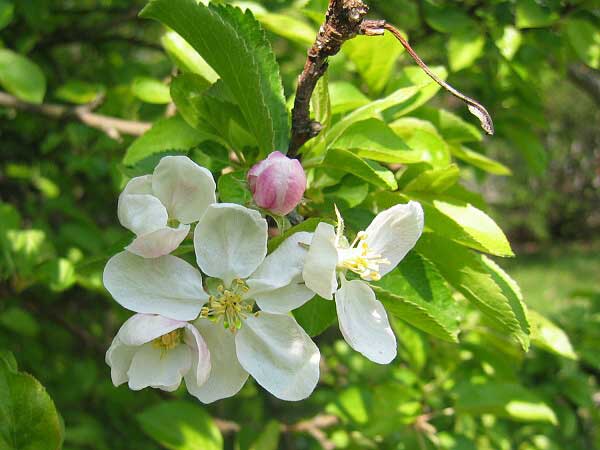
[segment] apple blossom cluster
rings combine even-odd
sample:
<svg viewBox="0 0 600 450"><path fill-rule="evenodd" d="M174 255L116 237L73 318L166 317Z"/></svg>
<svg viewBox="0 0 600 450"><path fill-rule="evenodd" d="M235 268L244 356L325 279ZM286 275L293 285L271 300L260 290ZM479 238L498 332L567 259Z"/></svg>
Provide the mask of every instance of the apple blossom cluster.
<svg viewBox="0 0 600 450"><path fill-rule="evenodd" d="M290 313L318 295L335 300L341 332L350 346L376 363L387 364L396 357L396 341L384 309L367 282L378 280L397 265L417 242L423 229L423 211L418 203L398 205L379 214L370 226L350 244L343 234L343 221L338 212L338 229L321 222L314 233L298 232L289 237L271 253L267 253L268 223L259 211L235 204L217 202L216 187L211 172L183 156L169 156L162 159L152 175L131 179L119 198L118 215L121 224L136 235L131 244L108 261L103 276L104 285L117 302L135 314L123 324L105 356L115 386L127 383L132 391L151 387L173 392L184 382L189 393L205 403L233 396L241 389L250 375L264 388L280 399L294 401L305 399L314 391L319 379L320 350ZM249 182L257 206L281 214L289 213L299 202L306 186L306 178L300 164L277 152L249 171ZM195 265L172 254L191 232L193 236Z"/></svg>

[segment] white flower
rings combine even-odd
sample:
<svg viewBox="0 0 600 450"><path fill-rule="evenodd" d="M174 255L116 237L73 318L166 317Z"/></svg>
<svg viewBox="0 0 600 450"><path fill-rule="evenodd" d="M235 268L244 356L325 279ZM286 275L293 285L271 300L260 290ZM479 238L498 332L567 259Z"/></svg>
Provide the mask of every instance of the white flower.
<svg viewBox="0 0 600 450"><path fill-rule="evenodd" d="M168 254L175 250L188 234L190 229L189 224L198 221L208 206L216 201L216 186L210 171L196 164L185 156L169 156L161 159L153 174L131 179L118 199L118 216L122 225L136 234L137 238L125 249L144 258L154 258Z"/></svg>
<svg viewBox="0 0 600 450"><path fill-rule="evenodd" d="M111 368L111 376L115 387L127 382L131 390L139 390L149 387L156 388L171 392L177 389L184 377L188 390L193 391L206 382L210 373L210 358L207 346L196 328L189 323L178 321L155 315L135 314L121 327L106 355L106 362Z"/></svg>
<svg viewBox="0 0 600 450"><path fill-rule="evenodd" d="M348 281L345 276L346 271L354 272L366 281L376 281L394 269L414 246L422 234L424 223L424 215L421 205L415 201L404 205L397 205L377 215L366 231L359 233L353 243L349 244L343 234L343 221L338 211L338 227L337 232L331 224L319 223L313 237L303 271L303 278L308 287L325 299L332 299L334 294L341 332L350 346L374 362L385 365L396 357L396 341L383 305L376 299L375 294L368 284L360 280ZM338 286L338 274L341 281L341 287Z"/></svg>
<svg viewBox="0 0 600 450"><path fill-rule="evenodd" d="M310 239L310 233L298 233L286 240L276 251L267 257L267 223L258 212L234 204L213 204L208 208L196 227L194 239L197 263L209 279L204 281L211 297L204 292L201 273L186 262L173 256L165 256L155 259L144 259L126 252L118 254L109 261L104 271L104 284L116 300L123 306L136 312L160 314L173 319L185 321L195 319L200 313L200 318L194 322L210 350L211 372L206 384L187 389L203 402L207 403L235 395L241 388L250 374L266 389L279 398L286 400L300 400L309 396L318 382L320 353L315 343L288 313L306 302L315 295L302 282L302 268L307 252L304 246ZM261 310L258 314L253 311L256 304Z"/></svg>

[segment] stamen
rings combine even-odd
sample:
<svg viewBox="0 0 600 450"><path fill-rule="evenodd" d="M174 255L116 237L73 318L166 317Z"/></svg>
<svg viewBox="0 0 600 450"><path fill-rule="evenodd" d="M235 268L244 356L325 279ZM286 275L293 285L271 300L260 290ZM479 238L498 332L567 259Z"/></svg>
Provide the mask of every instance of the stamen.
<svg viewBox="0 0 600 450"><path fill-rule="evenodd" d="M210 296L207 305L203 307L200 314L202 318L206 318L216 323L222 322L224 327L234 333L241 328L243 321L252 311L254 306L252 301L244 298L249 289L245 282L240 279L235 279L227 290L222 284L216 288L220 295L216 296Z"/></svg>
<svg viewBox="0 0 600 450"><path fill-rule="evenodd" d="M182 328L170 332L157 338L152 341L152 346L157 349L160 349L162 353L162 357L168 351L173 349L179 345L183 340L184 333Z"/></svg>
<svg viewBox="0 0 600 450"><path fill-rule="evenodd" d="M363 279L377 281L381 279L380 270L380 265L389 265L391 261L374 252L370 249L367 240L367 234L363 231L358 234L350 247L342 250L343 260L338 266L356 273Z"/></svg>

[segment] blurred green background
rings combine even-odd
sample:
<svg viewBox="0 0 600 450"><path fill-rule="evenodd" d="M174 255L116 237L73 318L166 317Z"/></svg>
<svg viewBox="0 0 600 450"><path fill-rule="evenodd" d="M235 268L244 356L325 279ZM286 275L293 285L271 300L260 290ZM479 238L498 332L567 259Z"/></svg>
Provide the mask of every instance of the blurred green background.
<svg viewBox="0 0 600 450"><path fill-rule="evenodd" d="M191 406L172 425L192 437L184 444L180 437L166 443L167 448L209 450L223 447L241 449L449 449L588 450L600 447L600 75L600 4L596 1L532 0L371 0L372 16L384 18L401 28L424 60L433 66L445 66L450 83L487 106L496 122L497 136L469 144L469 154L456 157L464 166L460 182L485 200L491 214L509 237L518 257L498 262L519 282L527 304L564 330L546 326L555 347L536 346L525 356L502 336L481 327L475 313L466 311L461 345L443 343L397 320L394 325L401 344L398 359L389 367L376 366L348 349L335 326L316 338L324 356L322 381L312 398L297 405L278 401L250 381L238 396L203 408L183 391L170 396L157 391L134 392L113 386L103 356L118 328L129 315L101 288L101 273L106 260L131 239L116 219L116 199L128 172L121 159L135 137L85 126L76 116L78 105L107 116L152 123L170 113L172 107L167 86L174 72L172 45L160 24L136 17L145 1L0 0L0 89L39 106L13 105L14 96L0 97L0 350L14 353L19 369L33 375L48 391L65 423L65 450L161 449L160 421L172 419L173 397ZM252 9L267 31L281 67L287 98L293 95L295 83L328 2L274 0L242 4ZM368 67L360 67L360 46L349 47L330 61L329 81L346 82L343 99L349 104L379 98L398 82L402 68L413 63L398 46L384 44ZM435 116L441 107L470 122L474 120L455 99L442 92L410 116L434 121L438 127L452 128L451 119ZM387 87L364 75L370 70L388 74ZM60 117L38 107L49 103L66 106ZM216 174L224 165L209 156L205 161ZM476 381L484 376L494 381L481 389ZM28 74L24 90L22 80L15 66ZM15 60L15 52L28 60Z"/></svg>

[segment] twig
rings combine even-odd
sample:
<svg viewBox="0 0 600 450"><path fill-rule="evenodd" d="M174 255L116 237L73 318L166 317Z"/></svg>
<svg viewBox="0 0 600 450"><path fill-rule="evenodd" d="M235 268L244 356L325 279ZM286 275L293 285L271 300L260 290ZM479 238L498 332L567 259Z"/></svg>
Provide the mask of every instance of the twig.
<svg viewBox="0 0 600 450"><path fill-rule="evenodd" d="M314 418L302 421L292 425L283 425L282 429L286 432L291 432L306 433L313 437L321 446L325 450L334 450L336 447L335 443L331 442L323 430L337 425L339 421L337 417L332 415L316 415Z"/></svg>
<svg viewBox="0 0 600 450"><path fill-rule="evenodd" d="M41 104L36 104L22 101L15 97L6 93L0 92L0 106L10 107L19 110L38 114L58 120L77 120L88 126L102 131L112 138L118 140L121 134L135 136L139 136L145 133L152 125L146 122L132 121L97 114L92 111L94 104L70 107L72 106L47 103Z"/></svg>
<svg viewBox="0 0 600 450"><path fill-rule="evenodd" d="M286 433L304 433L308 434L318 441L324 450L331 450L335 449L335 444L330 441L323 430L337 425L339 421L337 417L332 415L318 415L313 418L301 421L294 424L281 424L281 430ZM241 430L241 426L235 422L217 418L212 418L215 424L223 434L237 433ZM170 394L164 393L166 399Z"/></svg>
<svg viewBox="0 0 600 450"><path fill-rule="evenodd" d="M312 138L318 135L322 128L321 124L310 119L310 100L318 81L325 73L328 67L328 58L337 54L340 50L344 42L357 36L360 31L360 26L369 9L367 5L361 0L330 0L325 22L321 27L314 44L309 50L307 59L303 71L299 77L294 107L292 114L292 137L287 156L295 157L301 146Z"/></svg>
<svg viewBox="0 0 600 450"><path fill-rule="evenodd" d="M218 429L224 434L235 433L239 432L241 428L240 425L235 422L225 420L217 418L213 418L213 420Z"/></svg>
<svg viewBox="0 0 600 450"><path fill-rule="evenodd" d="M451 94L467 104L469 111L478 118L484 131L490 135L494 135L494 127L492 119L486 108L476 101L471 98L466 96L457 90L440 78L427 66L402 35L399 30L390 24L384 23L383 28L393 34L396 38L403 46L409 54L427 75ZM366 23L370 22L374 23L379 21L365 21L365 28L369 28Z"/></svg>
<svg viewBox="0 0 600 450"><path fill-rule="evenodd" d="M582 64L574 64L568 67L568 71L569 79L581 89L588 93L593 100L600 106L600 71L592 69Z"/></svg>
<svg viewBox="0 0 600 450"><path fill-rule="evenodd" d="M308 56L304 69L299 77L294 107L292 114L292 136L288 152L288 157L297 157L298 151L307 141L317 136L322 129L321 124L310 119L310 100L318 81L325 73L328 67L328 58L338 53L344 43L360 34L368 36L381 36L387 31L394 35L420 67L437 83L449 92L467 104L470 112L480 120L482 128L489 134L494 134L493 122L487 110L479 103L463 94L438 77L422 60L396 28L382 20L376 20L364 19L370 8L361 0L330 0L325 22L320 29L315 42L308 52Z"/></svg>

